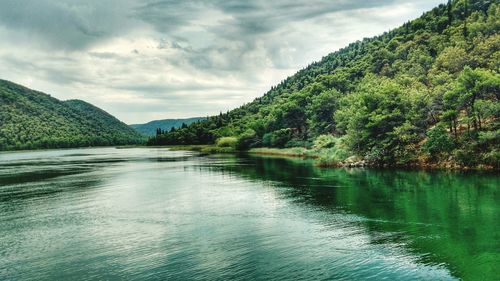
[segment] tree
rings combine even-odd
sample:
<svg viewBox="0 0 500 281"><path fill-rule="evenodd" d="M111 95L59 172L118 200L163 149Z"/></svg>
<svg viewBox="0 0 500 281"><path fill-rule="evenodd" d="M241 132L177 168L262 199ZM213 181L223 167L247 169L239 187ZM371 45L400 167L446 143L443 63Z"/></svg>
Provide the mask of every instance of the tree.
<svg viewBox="0 0 500 281"><path fill-rule="evenodd" d="M498 25L500 6L497 1L477 0L471 1L453 0L400 27L376 37L356 42L311 64L270 89L264 96L231 111L211 117L207 120L161 136L161 142L184 143L213 143L215 139L231 136L239 136L243 148L258 145L281 147L296 145L307 146L321 135L329 135L342 140L343 151L385 164L407 164L431 151L443 150L443 139L451 140L454 145L450 154L462 160L472 157L475 163L492 163L498 149L496 134L500 127L499 102L500 97L498 71L500 64ZM256 133L243 138L249 128ZM427 137L429 147L424 149L424 141Z"/></svg>
<svg viewBox="0 0 500 281"><path fill-rule="evenodd" d="M424 145L424 149L428 154L430 156L435 159L439 158L442 154L450 153L454 147L453 141L450 137L443 124L438 124L427 132L427 139Z"/></svg>
<svg viewBox="0 0 500 281"><path fill-rule="evenodd" d="M361 87L360 92L348 96L342 100L343 105L335 115L336 120L346 131L348 139L348 143L353 150L362 154L368 153L372 150L378 152L375 161L386 161L392 159L395 146L390 137L396 128L402 125L406 122L406 117L403 113L408 111L410 107L409 101L404 98L404 94L401 87L393 81L387 79L380 83L372 77L367 79Z"/></svg>
<svg viewBox="0 0 500 281"><path fill-rule="evenodd" d="M436 65L438 69L445 70L451 73L457 73L461 71L467 63L468 59L467 58L467 54L465 50L459 47L448 47L437 57L436 61Z"/></svg>
<svg viewBox="0 0 500 281"><path fill-rule="evenodd" d="M448 0L447 6L445 7L447 7L447 11L448 25L451 25L453 20L452 9L452 1L450 0Z"/></svg>
<svg viewBox="0 0 500 281"><path fill-rule="evenodd" d="M246 150L259 144L260 141L257 136L255 131L251 129L248 129L239 136L236 143L236 148L241 151Z"/></svg>
<svg viewBox="0 0 500 281"><path fill-rule="evenodd" d="M335 132L336 126L334 118L334 114L338 107L338 102L341 95L337 90L333 89L321 93L313 98L311 103L308 108L308 112L310 123L311 128L317 135Z"/></svg>
<svg viewBox="0 0 500 281"><path fill-rule="evenodd" d="M468 118L472 121L474 129L476 130L480 128L482 123L481 116L481 111L477 109L476 102L481 99L489 99L498 102L500 95L500 75L494 73L486 70L478 69L473 70L469 67L466 67L458 78L458 82L456 88L454 89L456 97L458 97L458 105L466 110Z"/></svg>

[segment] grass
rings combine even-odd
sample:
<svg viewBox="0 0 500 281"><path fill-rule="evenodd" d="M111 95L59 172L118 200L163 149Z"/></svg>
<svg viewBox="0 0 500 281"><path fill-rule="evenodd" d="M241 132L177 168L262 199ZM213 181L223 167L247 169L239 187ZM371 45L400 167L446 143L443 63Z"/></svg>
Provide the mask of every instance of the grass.
<svg viewBox="0 0 500 281"><path fill-rule="evenodd" d="M310 149L305 148L301 147L296 147L294 148L286 148L282 149L274 148L258 148L252 149L248 152L252 154L265 155L277 156L290 157L298 157L315 159L317 165L323 167L338 167L342 165L342 162L350 156L345 150L337 148L332 148Z"/></svg>
<svg viewBox="0 0 500 281"><path fill-rule="evenodd" d="M299 147L295 147L297 148L287 148L283 149L275 148L254 148L249 150L249 153L253 154L266 155L282 156L299 157L308 157L307 153L308 154L309 150L305 148Z"/></svg>
<svg viewBox="0 0 500 281"><path fill-rule="evenodd" d="M248 153L257 155L261 155L283 157L292 157L314 159L316 164L321 167L337 167L342 166L342 162L349 156L346 151L336 148L332 148L310 149L302 147L295 147L291 148L254 148L249 150ZM232 153L239 152L233 147L223 147L215 145L174 145L172 146L161 146L169 149L172 151L194 151L209 154Z"/></svg>
<svg viewBox="0 0 500 281"><path fill-rule="evenodd" d="M236 152L234 148L230 147L221 147L214 145L177 145L173 146L164 146L170 149L172 151L194 151L204 153L214 154L219 153L232 153Z"/></svg>

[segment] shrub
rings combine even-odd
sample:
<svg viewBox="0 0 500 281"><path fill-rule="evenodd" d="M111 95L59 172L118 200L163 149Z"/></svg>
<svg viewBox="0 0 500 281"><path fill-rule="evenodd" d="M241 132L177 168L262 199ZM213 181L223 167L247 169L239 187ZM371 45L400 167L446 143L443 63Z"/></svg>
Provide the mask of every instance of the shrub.
<svg viewBox="0 0 500 281"><path fill-rule="evenodd" d="M283 148L293 137L293 133L291 129L287 128L288 129L281 129L276 131L272 133L271 142L271 146L274 147L278 147Z"/></svg>
<svg viewBox="0 0 500 281"><path fill-rule="evenodd" d="M426 152L433 158L438 157L444 153L448 153L452 151L454 147L454 144L452 139L449 135L444 125L440 124L427 131L427 141L423 147Z"/></svg>
<svg viewBox="0 0 500 281"><path fill-rule="evenodd" d="M337 142L337 138L336 138L332 135L319 135L314 142L314 144L313 148L316 149L331 148L335 146Z"/></svg>
<svg viewBox="0 0 500 281"><path fill-rule="evenodd" d="M333 138L334 146L329 148L324 148L315 150L315 154L317 155L317 161L319 166L337 166L341 162L353 155L349 149L344 138ZM326 144L327 142L322 141L322 144ZM331 142L331 140L333 139L329 138Z"/></svg>
<svg viewBox="0 0 500 281"><path fill-rule="evenodd" d="M228 147L235 148L237 144L238 140L238 138L234 137L221 137L223 138L219 138L216 142L216 145L219 147Z"/></svg>
<svg viewBox="0 0 500 281"><path fill-rule="evenodd" d="M483 162L494 167L498 169L500 166L500 151L495 149L493 150L488 152L484 154L483 154L482 158Z"/></svg>
<svg viewBox="0 0 500 281"><path fill-rule="evenodd" d="M267 155L289 156L298 157L311 157L308 154L310 151L305 148L301 147L296 147L292 148L283 149L273 148L255 148L250 150L251 153Z"/></svg>
<svg viewBox="0 0 500 281"><path fill-rule="evenodd" d="M209 146L205 146L207 147L203 147L195 148L195 152L197 150L203 153L213 154L218 153L234 153L235 151L236 150L232 147L227 147Z"/></svg>
<svg viewBox="0 0 500 281"><path fill-rule="evenodd" d="M478 138L478 142L482 145L485 145L497 143L500 141L500 130L496 130L498 131L493 131L479 132Z"/></svg>
<svg viewBox="0 0 500 281"><path fill-rule="evenodd" d="M237 149L243 151L258 145L259 141L259 140L255 131L251 129L248 129L240 135L237 141L236 146Z"/></svg>
<svg viewBox="0 0 500 281"><path fill-rule="evenodd" d="M272 145L272 143L273 133L268 133L264 134L264 135L262 139L262 145L266 147L271 147Z"/></svg>
<svg viewBox="0 0 500 281"><path fill-rule="evenodd" d="M322 167L331 166L336 166L341 162L347 159L350 155L349 151L343 146L339 145L332 148L329 148L320 150L319 156L317 161L319 166L324 166Z"/></svg>
<svg viewBox="0 0 500 281"><path fill-rule="evenodd" d="M478 163L478 154L474 151L470 145L466 146L465 145L462 149L458 149L454 151L453 156L456 162L464 166L469 167L473 167L477 165Z"/></svg>
<svg viewBox="0 0 500 281"><path fill-rule="evenodd" d="M292 139L285 144L285 148L292 148L297 147L310 148L311 146L311 145L310 141L299 140L297 139Z"/></svg>

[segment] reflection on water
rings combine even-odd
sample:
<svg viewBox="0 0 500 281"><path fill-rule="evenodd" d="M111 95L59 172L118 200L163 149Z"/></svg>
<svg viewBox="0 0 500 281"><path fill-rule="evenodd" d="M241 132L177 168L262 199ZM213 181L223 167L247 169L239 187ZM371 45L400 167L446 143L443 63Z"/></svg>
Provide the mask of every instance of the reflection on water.
<svg viewBox="0 0 500 281"><path fill-rule="evenodd" d="M500 275L497 265L500 261L500 213L499 176L490 174L472 173L321 169L304 160L241 156L202 156L188 152L171 152L164 149L101 149L88 149L6 153L0 155L0 280L70 279L75 280L106 279L274 279L355 280L391 278L395 280L445 280L450 279L493 280Z"/></svg>

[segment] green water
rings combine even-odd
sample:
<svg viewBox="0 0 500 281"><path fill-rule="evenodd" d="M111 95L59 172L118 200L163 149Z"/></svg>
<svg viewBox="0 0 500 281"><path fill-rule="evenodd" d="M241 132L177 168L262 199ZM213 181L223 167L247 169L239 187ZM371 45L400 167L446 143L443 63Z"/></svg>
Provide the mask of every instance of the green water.
<svg viewBox="0 0 500 281"><path fill-rule="evenodd" d="M376 170L319 169L310 162L301 160L227 155L205 156L189 152L171 152L164 149L123 149L102 148L30 152L0 153L0 280L291 280L455 280L497 280L500 275L500 176L490 173L470 173Z"/></svg>

